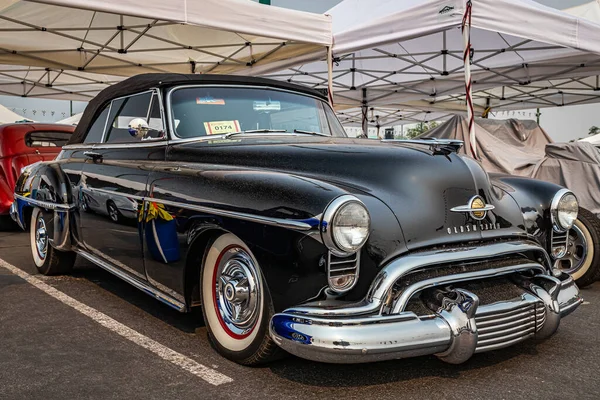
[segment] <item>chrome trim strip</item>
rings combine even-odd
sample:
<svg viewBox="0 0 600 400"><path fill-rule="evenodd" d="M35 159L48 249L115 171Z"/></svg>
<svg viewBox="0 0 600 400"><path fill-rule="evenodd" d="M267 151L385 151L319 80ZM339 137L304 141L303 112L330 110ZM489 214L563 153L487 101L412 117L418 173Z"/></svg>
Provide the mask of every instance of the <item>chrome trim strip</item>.
<svg viewBox="0 0 600 400"><path fill-rule="evenodd" d="M112 107L114 99L113 98L110 102L108 111L105 122L104 127L102 134L101 139L99 143L104 143L106 136L108 124L108 121L110 117L112 109ZM89 131L89 129L91 126L88 126L88 132L86 132L86 138ZM93 123L92 121L92 125L95 121L95 119Z"/></svg>
<svg viewBox="0 0 600 400"><path fill-rule="evenodd" d="M131 198L135 200L144 201L149 199L147 198L131 194L121 192L117 192L103 189L99 188L89 187L87 187L83 190L89 191L107 194L113 196L117 196Z"/></svg>
<svg viewBox="0 0 600 400"><path fill-rule="evenodd" d="M455 212L466 213L477 212L486 211L490 211L495 209L495 206L491 205L486 205L485 207L481 208L471 208L471 207L467 205L465 206L458 206L453 208L452 207L450 211Z"/></svg>
<svg viewBox="0 0 600 400"><path fill-rule="evenodd" d="M106 262L80 249L76 249L76 253L77 253L91 262L111 273L130 284L178 311L182 312L186 312L186 305L166 294L161 292L149 285L129 275Z"/></svg>
<svg viewBox="0 0 600 400"><path fill-rule="evenodd" d="M63 147L63 150L80 150L91 149L95 150L108 149L121 149L130 148L134 145L139 148L159 147L168 145L168 141L164 140L159 140L161 141L145 142L117 143L111 144L108 143L104 144L74 144Z"/></svg>
<svg viewBox="0 0 600 400"><path fill-rule="evenodd" d="M76 207L72 204L67 205L63 204L57 204L45 201L38 200L27 197L21 196L23 195L14 194L14 198L22 200L32 205L47 209L54 210L61 210L68 211Z"/></svg>
<svg viewBox="0 0 600 400"><path fill-rule="evenodd" d="M237 212L221 210L213 208L191 204L187 204L173 201L165 200L158 198L145 198L144 201L152 201L160 204L183 208L207 213L222 216L234 218L252 222L260 223L294 230L307 231L314 229L314 227L307 223L295 220L291 220L275 218L260 216Z"/></svg>
<svg viewBox="0 0 600 400"><path fill-rule="evenodd" d="M115 259L86 243L86 247L88 251L87 253L94 257L101 259L103 257L105 261L114 266L119 268L127 273L140 279L145 280L146 278L145 274L140 273L131 268Z"/></svg>

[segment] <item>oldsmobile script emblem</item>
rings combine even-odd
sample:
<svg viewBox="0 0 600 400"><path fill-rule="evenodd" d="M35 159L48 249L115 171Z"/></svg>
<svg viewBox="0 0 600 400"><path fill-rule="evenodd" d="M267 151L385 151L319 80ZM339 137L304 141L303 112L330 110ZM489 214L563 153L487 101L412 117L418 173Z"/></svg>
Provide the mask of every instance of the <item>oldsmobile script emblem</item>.
<svg viewBox="0 0 600 400"><path fill-rule="evenodd" d="M488 211L494 210L496 208L492 205L486 204L481 196L477 195L470 199L469 203L466 205L455 207L451 209L452 212L467 213L474 219L479 221L483 220L486 216Z"/></svg>

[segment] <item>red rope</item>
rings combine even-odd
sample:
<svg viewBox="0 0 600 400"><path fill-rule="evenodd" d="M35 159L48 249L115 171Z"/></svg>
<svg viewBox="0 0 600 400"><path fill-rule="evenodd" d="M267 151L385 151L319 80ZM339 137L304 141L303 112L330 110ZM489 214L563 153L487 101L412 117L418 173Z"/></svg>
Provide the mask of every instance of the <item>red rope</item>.
<svg viewBox="0 0 600 400"><path fill-rule="evenodd" d="M472 81L469 73L469 79L465 83L467 105L470 111L469 126L469 137L474 124L474 108L472 100L472 96L468 96L472 89ZM469 28L471 27L472 17L472 1L468 0L462 22L462 32L464 33L467 23L468 23ZM471 46L470 28L469 30L468 43L464 50L463 59L464 63L470 62L471 53L472 45ZM469 147L471 151L472 156L477 159L477 157L474 151L471 143L469 143Z"/></svg>

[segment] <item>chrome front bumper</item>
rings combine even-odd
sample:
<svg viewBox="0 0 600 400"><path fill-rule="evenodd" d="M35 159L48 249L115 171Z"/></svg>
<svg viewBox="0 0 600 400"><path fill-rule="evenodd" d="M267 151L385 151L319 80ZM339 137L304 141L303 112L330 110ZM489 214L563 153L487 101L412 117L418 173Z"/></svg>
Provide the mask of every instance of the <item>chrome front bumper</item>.
<svg viewBox="0 0 600 400"><path fill-rule="evenodd" d="M302 358L331 363L361 363L434 354L445 361L456 364L466 361L475 353L506 347L530 338L544 339L555 333L562 317L573 311L583 301L573 280L569 275L550 276L541 264L530 263L525 267L516 266L490 269L477 272L471 281L487 277L510 276L516 287L522 289L522 294L516 298L481 305L477 294L457 287L444 295L439 307L430 315L419 316L413 312L404 310L406 304L389 305L386 300L394 283L404 275L437 258L472 256L476 258L481 254L479 247L447 253L443 251L418 255L424 262L407 269L405 258L392 263L381 271L366 299L361 303L353 305L327 306L310 305L291 309L273 316L270 327L271 338L283 349ZM512 250L546 252L530 242L484 245L489 254L503 254ZM419 282L413 285L415 290L437 287L436 282ZM468 281L468 274L454 275L456 283ZM442 283L452 282L452 276L435 279ZM526 268L533 268L537 275L523 274Z"/></svg>

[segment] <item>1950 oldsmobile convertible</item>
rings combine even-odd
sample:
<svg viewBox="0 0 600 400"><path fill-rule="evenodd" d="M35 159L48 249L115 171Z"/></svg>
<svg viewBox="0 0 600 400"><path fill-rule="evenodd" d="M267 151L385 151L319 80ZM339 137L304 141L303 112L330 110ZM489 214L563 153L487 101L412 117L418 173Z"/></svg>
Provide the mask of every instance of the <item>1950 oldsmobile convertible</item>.
<svg viewBox="0 0 600 400"><path fill-rule="evenodd" d="M265 79L228 76L151 74L134 77L106 89L89 104L71 140L56 159L27 168L18 180L12 214L23 228L29 226L33 259L41 274L69 273L78 254L181 312L201 306L210 338L221 355L248 366L270 360L279 348L308 359L340 363L363 362L432 354L450 363L462 363L477 353L506 347L529 338L546 339L556 331L561 319L582 302L572 278L554 268L554 260L564 255L568 231L577 217L578 205L574 194L554 184L510 176L489 177L474 160L456 154L460 141L373 141L348 138L323 96L309 89Z"/></svg>

